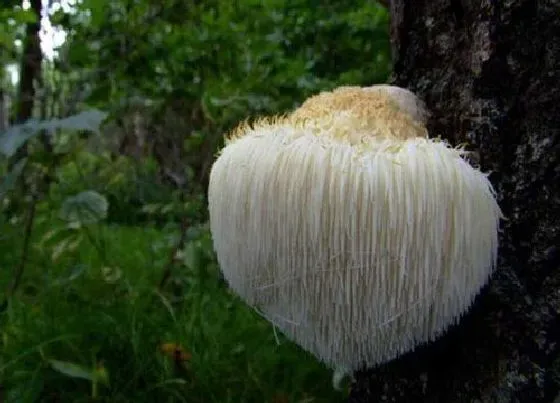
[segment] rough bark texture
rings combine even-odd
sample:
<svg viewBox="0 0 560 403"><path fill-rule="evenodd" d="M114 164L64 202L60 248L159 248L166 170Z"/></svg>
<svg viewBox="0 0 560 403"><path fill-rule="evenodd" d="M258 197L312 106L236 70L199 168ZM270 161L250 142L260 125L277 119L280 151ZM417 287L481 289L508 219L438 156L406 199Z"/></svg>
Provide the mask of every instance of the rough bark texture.
<svg viewBox="0 0 560 403"><path fill-rule="evenodd" d="M490 178L498 194L500 204L507 218L502 227L499 267L488 287L480 294L469 314L441 339L381 367L358 373L350 395L350 402L546 402L559 401L560 369L560 13L560 0L391 0L393 50L395 61L394 83L417 92L427 103L433 114L430 124L431 133L449 139L453 144L466 143L478 153L481 170L492 172Z"/></svg>

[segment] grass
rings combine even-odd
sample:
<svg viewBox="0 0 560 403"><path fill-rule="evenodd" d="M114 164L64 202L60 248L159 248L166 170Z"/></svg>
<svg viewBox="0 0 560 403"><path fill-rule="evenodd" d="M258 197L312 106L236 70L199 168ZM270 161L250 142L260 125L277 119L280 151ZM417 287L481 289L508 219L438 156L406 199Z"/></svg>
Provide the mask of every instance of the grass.
<svg viewBox="0 0 560 403"><path fill-rule="evenodd" d="M73 244L64 232L52 232L63 224L43 210L39 216L23 281L0 318L0 384L5 402L274 402L344 402L345 393L334 391L331 385L332 372L280 335L279 345L271 325L234 296L220 280L208 231L204 226L190 229L186 246L167 286L162 291L157 288L175 238L172 231L148 227L128 227L104 224L91 229L87 236L80 231L81 242ZM0 234L0 287L4 289L20 256L22 241L22 223L4 226ZM182 356L165 351L172 344Z"/></svg>

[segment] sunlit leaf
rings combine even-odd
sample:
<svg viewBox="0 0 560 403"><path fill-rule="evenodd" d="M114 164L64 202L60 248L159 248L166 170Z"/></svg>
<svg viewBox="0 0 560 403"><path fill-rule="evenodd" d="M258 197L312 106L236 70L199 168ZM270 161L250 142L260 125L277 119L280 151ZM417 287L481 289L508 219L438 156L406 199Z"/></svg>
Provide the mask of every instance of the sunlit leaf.
<svg viewBox="0 0 560 403"><path fill-rule="evenodd" d="M189 242L181 252L179 258L183 258L182 259L186 267L190 269L195 269L200 266L201 260L201 256L199 248L197 248L195 242Z"/></svg>
<svg viewBox="0 0 560 403"><path fill-rule="evenodd" d="M106 282L110 283L114 283L118 281L122 276L122 271L120 268L116 267L110 267L106 266L101 269L101 272L103 277Z"/></svg>
<svg viewBox="0 0 560 403"><path fill-rule="evenodd" d="M54 360L48 360L48 361L52 368L58 372L69 377L76 378L84 379L89 381L93 381L93 375L92 371L80 365L73 363L64 361Z"/></svg>
<svg viewBox="0 0 560 403"><path fill-rule="evenodd" d="M52 261L55 262L65 253L75 251L80 244L83 239L81 235L76 237L69 237L62 240L54 246L51 256Z"/></svg>
<svg viewBox="0 0 560 403"><path fill-rule="evenodd" d="M50 230L43 234L37 246L41 248L43 247L45 243L52 239L58 234L60 233L62 229L60 228L56 228Z"/></svg>
<svg viewBox="0 0 560 403"><path fill-rule="evenodd" d="M95 191L88 190L68 198L64 201L59 215L61 219L71 222L79 222L85 224L94 223L106 218L108 211L108 201L104 196Z"/></svg>
<svg viewBox="0 0 560 403"><path fill-rule="evenodd" d="M64 239L57 244L55 246L51 255L51 261L56 262L59 258L67 249L70 242L70 239L66 238L68 239Z"/></svg>

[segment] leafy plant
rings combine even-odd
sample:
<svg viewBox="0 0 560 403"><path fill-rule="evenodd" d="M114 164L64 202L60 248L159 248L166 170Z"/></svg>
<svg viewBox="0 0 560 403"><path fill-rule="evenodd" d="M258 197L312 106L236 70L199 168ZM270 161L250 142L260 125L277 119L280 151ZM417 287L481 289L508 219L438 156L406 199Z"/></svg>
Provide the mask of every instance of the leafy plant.
<svg viewBox="0 0 560 403"><path fill-rule="evenodd" d="M3 201L16 186L18 180L26 184L26 188L31 190L31 196L28 202L28 206L23 237L22 255L19 263L14 270L13 279L6 293L6 297L0 305L0 313L5 309L9 299L19 286L28 258L30 243L34 227L37 203L41 197L41 191L46 194L49 183L45 174L55 169L60 159L55 153L47 150L35 150L35 152L16 162L11 168L0 180L0 201ZM21 125L15 125L0 135L0 151L8 158L15 156L18 149L27 143L31 142L38 134L45 132L52 136L58 131L66 130L93 132L99 132L99 126L106 115L99 111L89 111L63 119L53 119L46 121L29 121ZM93 192L85 192L67 200L62 211L63 216L78 222L90 222L95 218L99 219L106 215L107 203L103 197ZM72 155L76 148L67 152L65 156ZM30 164L32 169L24 170Z"/></svg>

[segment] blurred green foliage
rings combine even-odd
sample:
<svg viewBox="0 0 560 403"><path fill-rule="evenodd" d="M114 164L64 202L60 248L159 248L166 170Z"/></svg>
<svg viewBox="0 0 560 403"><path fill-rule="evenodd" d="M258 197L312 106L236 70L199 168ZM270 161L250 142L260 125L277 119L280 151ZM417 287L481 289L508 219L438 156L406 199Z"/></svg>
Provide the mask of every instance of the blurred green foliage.
<svg viewBox="0 0 560 403"><path fill-rule="evenodd" d="M369 85L386 81L391 68L387 10L373 2L296 0L198 1L169 0L160 3L143 0L52 0L44 16L57 29L65 30L66 40L53 60L45 60L35 83L37 89L33 119L0 133L0 302L0 387L0 401L150 402L154 400L199 402L339 402L344 395L331 389L329 370L285 339L228 291L220 276L208 228L205 193L208 173L224 134L241 120L259 115L285 113L314 93L342 85ZM33 21L33 14L21 7L20 1L7 0L0 4L0 63L5 67L24 60L21 43L25 38L25 24ZM0 116L16 116L17 97L3 67L0 76L11 102L1 102ZM177 342L191 355L185 366L165 357L159 346ZM27 148L26 158L10 161L22 146Z"/></svg>
<svg viewBox="0 0 560 403"><path fill-rule="evenodd" d="M35 22L36 18L30 10L24 10L21 6L21 2L12 0L4 0L0 9L0 55L1 53L0 61L3 63L11 62L17 60L17 52L16 41L23 41L25 32L25 24L31 22ZM5 73L3 68L0 74Z"/></svg>
<svg viewBox="0 0 560 403"><path fill-rule="evenodd" d="M306 0L284 1L254 1L232 2L220 1L188 2L173 0L164 3L102 0L84 0L73 15L59 11L51 19L70 33L64 52L67 56L67 68L94 70L103 81L91 81L89 101L102 103L135 95L156 100L166 100L172 97L201 100L210 119L222 122L232 122L250 113L275 112L289 108L316 91L342 84L367 84L386 81L389 70L388 16L385 9L373 2L322 2Z"/></svg>
<svg viewBox="0 0 560 403"><path fill-rule="evenodd" d="M143 204L160 204L179 187L197 200L204 193L212 161L225 133L241 120L258 115L283 113L295 107L312 94L341 85L367 85L387 81L390 69L390 53L387 10L375 2L352 2L301 0L290 1L282 0L231 2L220 0L188 2L173 0L160 3L137 0L83 0L77 1L53 1L49 10L49 19L54 28L64 30L67 40L58 50L58 58L44 62L40 108L51 111L50 120L94 107L108 112L110 117L103 134L85 142L82 137L64 142L65 133L58 133L58 149L66 147L60 168L67 171L96 160L98 167L58 181L62 187L75 192L68 183L79 178L79 184L89 184L112 198L110 218L131 223L145 215L141 210ZM8 43L25 32L24 25L33 15L17 6L7 3L0 11L10 16L0 27L0 32L10 32ZM11 60L2 54L0 61L6 64ZM177 200L177 194L167 201ZM118 211L129 213L127 218ZM13 101L11 115L15 113Z"/></svg>

